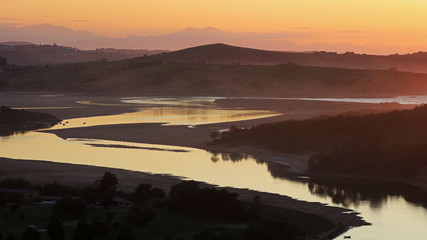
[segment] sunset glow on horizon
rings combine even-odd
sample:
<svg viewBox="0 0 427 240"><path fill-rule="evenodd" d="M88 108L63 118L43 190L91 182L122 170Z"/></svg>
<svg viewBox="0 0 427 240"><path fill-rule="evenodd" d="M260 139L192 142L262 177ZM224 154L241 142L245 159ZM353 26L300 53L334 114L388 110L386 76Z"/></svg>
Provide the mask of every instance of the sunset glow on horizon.
<svg viewBox="0 0 427 240"><path fill-rule="evenodd" d="M406 48L415 50L427 50L427 35L424 18L427 7L427 2L419 0L380 0L376 1L362 0L356 1L326 0L322 1L312 0L288 1L279 0L229 1L224 0L210 1L185 0L181 1L165 0L152 1L138 0L111 0L107 1L93 0L54 1L50 0L26 0L24 1L8 1L2 4L0 11L0 26L7 26L16 27L48 23L55 25L62 25L75 30L85 30L102 36L113 37L125 37L129 35L155 35L172 33L190 27L202 28L210 26L229 32L247 32L262 33L285 32L293 33L287 40L302 44L309 44L314 42L334 44L341 43L350 43L364 45L380 44Z"/></svg>

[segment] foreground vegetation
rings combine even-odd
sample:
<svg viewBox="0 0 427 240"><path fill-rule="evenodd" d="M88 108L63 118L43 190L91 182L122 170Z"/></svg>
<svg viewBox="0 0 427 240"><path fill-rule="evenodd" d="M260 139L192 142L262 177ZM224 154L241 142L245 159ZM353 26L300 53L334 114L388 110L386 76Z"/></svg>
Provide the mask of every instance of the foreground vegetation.
<svg viewBox="0 0 427 240"><path fill-rule="evenodd" d="M7 197L0 195L2 202L0 209L0 239L48 239L53 240L72 239L76 240L95 239L118 239L122 240L131 239L192 239L197 240L212 239L289 239L302 238L313 235L317 235L334 228L333 224L324 218L309 214L278 208L263 206L260 198L256 195L251 203L243 203L238 200L238 194L232 193L226 190L208 187L201 187L198 182L190 181L184 181L173 186L167 197L162 190L145 183L138 185L133 193L125 193L117 191L118 179L114 174L107 172L91 186L80 188L53 183L34 186L23 179L3 179L0 183L0 188L28 188L37 189L45 196L60 196L54 205L46 205L35 202L22 202L19 198ZM114 207L114 197L119 197L131 201L133 206L125 208Z"/></svg>
<svg viewBox="0 0 427 240"><path fill-rule="evenodd" d="M22 110L12 109L5 106L0 106L0 136L4 135L8 135L20 131L25 131L32 130L40 128L45 128L49 126L53 125L59 122L60 120L53 116L49 114L43 113L33 112Z"/></svg>
<svg viewBox="0 0 427 240"><path fill-rule="evenodd" d="M425 174L427 169L427 124L427 104L412 110L395 111L387 113L358 116L338 116L325 119L315 119L298 121L293 120L269 124L263 124L247 129L241 129L233 127L228 131L222 133L220 138L214 140L211 144L226 145L249 145L284 152L291 152L295 153L308 152L314 153L308 163L310 171L324 172L365 174L413 177Z"/></svg>

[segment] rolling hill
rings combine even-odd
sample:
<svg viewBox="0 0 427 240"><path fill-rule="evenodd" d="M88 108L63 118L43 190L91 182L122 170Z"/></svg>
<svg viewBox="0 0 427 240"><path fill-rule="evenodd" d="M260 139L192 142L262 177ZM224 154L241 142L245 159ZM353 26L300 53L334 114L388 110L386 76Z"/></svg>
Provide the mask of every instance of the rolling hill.
<svg viewBox="0 0 427 240"><path fill-rule="evenodd" d="M280 61L287 62L285 57L296 56L303 60L304 53L283 53L241 48L218 44L197 47L174 52L118 61L102 61L56 65L39 67L13 68L0 72L0 89L5 90L32 90L74 92L91 92L134 95L135 94L164 95L206 95L229 96L271 96L294 97L377 97L407 95L424 95L427 91L427 74L397 71L396 69L376 70L314 66L306 66L302 63L290 63L274 64Z"/></svg>
<svg viewBox="0 0 427 240"><path fill-rule="evenodd" d="M310 66L335 67L342 68L375 69L385 70L392 69L403 71L427 73L427 53L421 52L403 55L377 55L357 54L350 52L342 54L338 54L334 52L284 52L270 51L232 46L218 43L190 48L168 53L160 56L154 56L153 59L162 60L166 62L196 62L194 63L205 62L211 64L227 64L234 63L238 64L267 65L271 65L293 63L301 65Z"/></svg>
<svg viewBox="0 0 427 240"><path fill-rule="evenodd" d="M15 65L53 64L61 63L84 62L104 60L116 60L132 58L147 55L159 54L166 51L160 50L139 50L117 49L110 49L80 50L76 48L53 45L40 45L24 42L5 42L0 44L0 57L3 57L7 59L8 64Z"/></svg>
<svg viewBox="0 0 427 240"><path fill-rule="evenodd" d="M10 69L0 73L0 89L5 90L32 91L36 90L47 91L105 93L133 95L137 94L156 95L206 95L229 96L271 96L294 97L376 97L404 95L424 95L427 91L427 74L402 72L391 70L368 70L304 66L293 64L271 65L247 65L164 62L155 57L145 57L136 59L108 62L89 62L16 69Z"/></svg>

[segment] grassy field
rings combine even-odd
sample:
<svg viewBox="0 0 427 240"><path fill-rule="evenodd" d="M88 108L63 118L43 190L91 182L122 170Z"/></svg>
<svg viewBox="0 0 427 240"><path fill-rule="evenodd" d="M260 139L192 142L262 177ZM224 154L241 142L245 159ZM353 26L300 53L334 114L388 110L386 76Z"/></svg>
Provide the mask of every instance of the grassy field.
<svg viewBox="0 0 427 240"><path fill-rule="evenodd" d="M230 231L241 232L245 230L249 223L247 222L241 222L227 221L216 219L200 217L200 216L171 212L166 209L156 209L157 217L145 227L140 229L135 228L132 234L136 239L145 239L162 240L168 237L187 239L191 239L194 234L206 229L227 229ZM52 215L52 206L45 206L34 205L30 206L23 206L12 214L7 207L0 208L0 223L3 239L9 234L13 234L17 239L21 238L22 234L29 225L37 226L37 229L46 229ZM325 219L314 215L293 211L271 207L262 207L260 215L265 218L275 215L283 216L294 225L309 235L318 234L333 228L334 226L331 222ZM110 225L115 222L123 222L125 217L129 210L126 208L112 208L108 209L91 209L85 214L85 219L97 219L105 222ZM66 233L65 239L73 239L72 236L78 221L69 217L60 217ZM120 233L110 227L107 237L102 239L117 239ZM41 240L48 240L46 232L40 232ZM107 213L112 213L109 218Z"/></svg>

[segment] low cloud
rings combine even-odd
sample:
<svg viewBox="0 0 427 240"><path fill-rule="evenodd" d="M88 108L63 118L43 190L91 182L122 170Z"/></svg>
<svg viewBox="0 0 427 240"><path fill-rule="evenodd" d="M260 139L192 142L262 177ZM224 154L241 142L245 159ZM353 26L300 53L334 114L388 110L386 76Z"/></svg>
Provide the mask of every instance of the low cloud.
<svg viewBox="0 0 427 240"><path fill-rule="evenodd" d="M23 25L22 23L18 22L0 22L0 27L19 27ZM0 20L4 20L2 19L0 19Z"/></svg>
<svg viewBox="0 0 427 240"><path fill-rule="evenodd" d="M14 18L10 18L0 17L0 21L18 21L19 19Z"/></svg>
<svg viewBox="0 0 427 240"><path fill-rule="evenodd" d="M82 19L71 19L68 21L73 22L82 22L82 23L86 22L90 22L90 20Z"/></svg>

